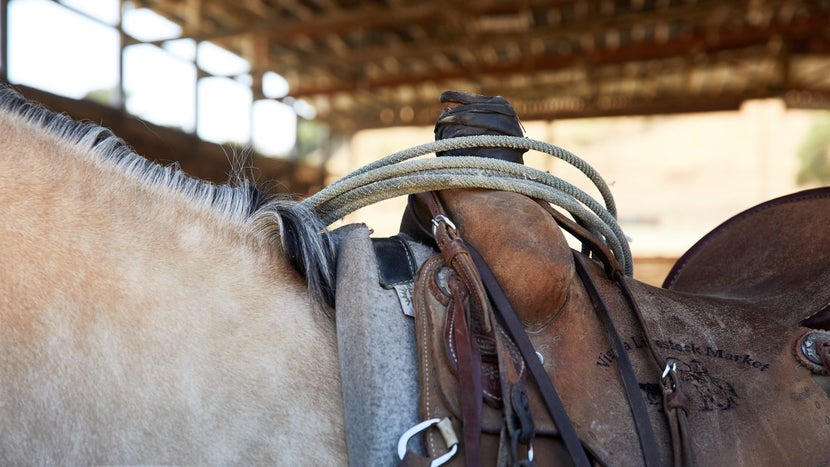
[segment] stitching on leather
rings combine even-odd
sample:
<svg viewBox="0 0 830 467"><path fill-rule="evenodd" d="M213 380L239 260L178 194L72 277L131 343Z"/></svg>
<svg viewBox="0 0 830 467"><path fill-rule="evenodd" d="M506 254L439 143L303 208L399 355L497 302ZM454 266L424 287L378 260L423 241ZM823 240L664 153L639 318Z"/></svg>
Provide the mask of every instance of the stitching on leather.
<svg viewBox="0 0 830 467"><path fill-rule="evenodd" d="M411 250L403 239L396 237L390 237L390 239L393 239L403 245L403 249L406 255L407 265L410 275L413 279L403 280L391 283L388 285L392 286L410 283L414 282L414 277L417 271L414 267L416 263L414 256Z"/></svg>
<svg viewBox="0 0 830 467"><path fill-rule="evenodd" d="M422 333L422 362L429 362L428 355L428 348L427 346L429 341L427 331L428 326L427 325L426 305L425 301L429 298L424 293L424 300L421 300L419 308L422 317L421 321ZM429 368L425 367L423 372L424 374L424 383L426 396L425 401L425 411L428 419L433 418L431 405L430 404L430 373ZM427 433L427 438L429 446L430 452L435 452L435 443L433 435L431 433Z"/></svg>
<svg viewBox="0 0 830 467"><path fill-rule="evenodd" d="M396 239L404 246L404 251L406 252L407 260L407 264L409 267L410 274L414 276L417 271L412 267L416 264L414 256L405 241L399 238Z"/></svg>
<svg viewBox="0 0 830 467"><path fill-rule="evenodd" d="M454 328L454 320L448 320L449 326L450 326L448 340L449 338L449 348L452 360L458 366L458 357L455 351ZM454 300L450 302L450 306L454 305ZM449 314L449 307L447 307L447 314Z"/></svg>
<svg viewBox="0 0 830 467"><path fill-rule="evenodd" d="M520 364L519 375L522 375L524 373L526 365L524 358L520 358ZM498 330L504 337L507 341L508 342L513 342L512 340L506 332L505 330L500 327L499 326ZM508 355L509 357L510 353L508 350Z"/></svg>

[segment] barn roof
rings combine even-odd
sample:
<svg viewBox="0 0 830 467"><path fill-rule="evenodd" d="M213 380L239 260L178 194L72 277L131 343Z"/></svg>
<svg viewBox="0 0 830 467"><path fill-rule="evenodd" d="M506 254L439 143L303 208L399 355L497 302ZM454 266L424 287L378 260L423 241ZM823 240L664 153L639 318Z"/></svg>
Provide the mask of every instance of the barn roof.
<svg viewBox="0 0 830 467"><path fill-rule="evenodd" d="M316 108L318 118L339 132L348 133L365 128L434 123L437 111L437 96L446 88L506 96L525 120L736 109L745 99L781 97L792 107L830 108L830 0L520 0L479 0L474 2L449 0L134 0L136 6L149 8L183 27L182 37L211 41L249 60L256 96L263 72L273 71L286 78L290 88L284 100L304 99Z"/></svg>

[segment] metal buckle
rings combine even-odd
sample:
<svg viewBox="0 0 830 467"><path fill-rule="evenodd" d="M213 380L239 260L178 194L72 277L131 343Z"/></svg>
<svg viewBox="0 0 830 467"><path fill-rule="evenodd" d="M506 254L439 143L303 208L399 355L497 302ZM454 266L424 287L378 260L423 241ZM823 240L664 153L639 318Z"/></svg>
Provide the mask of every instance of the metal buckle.
<svg viewBox="0 0 830 467"><path fill-rule="evenodd" d="M431 467L437 467L446 463L455 455L458 450L458 440L449 418L436 418L424 421L408 429L400 438L398 442L397 449L399 459L403 460L407 451L407 444L412 437L429 428L436 425L449 449L448 452L432 460L430 464Z"/></svg>
<svg viewBox="0 0 830 467"><path fill-rule="evenodd" d="M677 369L677 361L672 358L668 358L666 362L666 366L661 376L661 380L665 380L670 373L676 373Z"/></svg>
<svg viewBox="0 0 830 467"><path fill-rule="evenodd" d="M442 214L439 214L432 219L432 229L433 237L435 237L437 229L441 223L445 223L452 231L456 231L457 229L454 223L448 218Z"/></svg>
<svg viewBox="0 0 830 467"><path fill-rule="evenodd" d="M666 361L666 365L661 376L661 386L664 394L671 394L675 389L675 384L677 372L677 360L673 358L669 357Z"/></svg>

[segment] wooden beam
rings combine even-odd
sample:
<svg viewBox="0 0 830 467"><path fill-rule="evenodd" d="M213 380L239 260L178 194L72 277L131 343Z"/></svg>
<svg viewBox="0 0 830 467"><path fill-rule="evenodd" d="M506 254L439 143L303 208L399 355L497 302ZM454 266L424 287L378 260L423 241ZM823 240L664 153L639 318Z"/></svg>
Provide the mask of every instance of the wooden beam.
<svg viewBox="0 0 830 467"><path fill-rule="evenodd" d="M8 15L9 11L8 6L9 0L0 0L0 79L4 82L8 82L8 54L9 50Z"/></svg>
<svg viewBox="0 0 830 467"><path fill-rule="evenodd" d="M705 32L670 39L658 46L650 43L633 43L613 49L599 49L586 53L580 49L568 54L536 56L512 62L483 63L475 70L478 75L502 76L515 73L554 70L585 64L611 64L655 60L687 55L690 51L708 54L743 48L766 43L770 37L799 37L819 32L830 26L830 16L816 16L789 22L775 22L763 27L745 27L741 29L725 31L714 37ZM345 80L325 86L308 86L298 82L289 94L296 98L354 92L365 89L374 89L416 84L426 81L439 81L463 78L470 75L470 71L464 68L458 68L451 70L430 69L422 73L401 72L372 79Z"/></svg>

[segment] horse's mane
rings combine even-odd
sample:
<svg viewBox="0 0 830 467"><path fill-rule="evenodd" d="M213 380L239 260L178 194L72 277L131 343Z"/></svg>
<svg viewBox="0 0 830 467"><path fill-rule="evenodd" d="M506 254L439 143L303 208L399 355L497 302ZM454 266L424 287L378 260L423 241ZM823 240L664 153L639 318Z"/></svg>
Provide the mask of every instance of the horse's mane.
<svg viewBox="0 0 830 467"><path fill-rule="evenodd" d="M301 204L287 198L266 195L237 168L231 176L232 184L216 184L189 176L176 165L164 166L151 161L134 152L129 145L106 128L91 122L76 121L64 114L57 113L26 99L10 87L0 83L0 113L15 115L59 139L74 146L92 158L111 163L117 168L145 185L166 188L183 195L190 202L210 208L217 214L231 221L247 225L280 247L293 266L307 279L310 293L316 301L332 303L334 288L334 251L325 227L315 214Z"/></svg>

